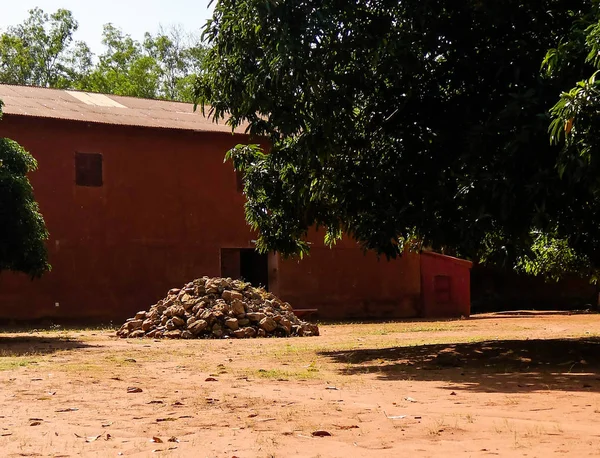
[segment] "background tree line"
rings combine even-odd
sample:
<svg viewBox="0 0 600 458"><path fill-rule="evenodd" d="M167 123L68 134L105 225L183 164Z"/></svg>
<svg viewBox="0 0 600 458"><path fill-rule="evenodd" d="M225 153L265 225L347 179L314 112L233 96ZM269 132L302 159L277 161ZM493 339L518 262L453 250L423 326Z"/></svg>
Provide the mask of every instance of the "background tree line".
<svg viewBox="0 0 600 458"><path fill-rule="evenodd" d="M71 89L138 97L186 101L192 101L195 78L202 71L206 50L197 35L190 34L178 27L162 28L155 34L146 33L142 42L138 41L110 23L105 25L102 34L103 52L96 57L85 42L73 40L79 24L71 12L62 8L50 15L38 8L29 11L29 16L23 23L9 27L0 36L0 83Z"/></svg>

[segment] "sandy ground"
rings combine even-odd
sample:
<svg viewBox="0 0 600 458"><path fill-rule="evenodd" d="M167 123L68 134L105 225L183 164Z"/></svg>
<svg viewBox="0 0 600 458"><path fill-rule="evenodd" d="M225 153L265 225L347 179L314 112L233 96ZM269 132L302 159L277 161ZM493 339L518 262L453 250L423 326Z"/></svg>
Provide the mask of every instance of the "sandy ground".
<svg viewBox="0 0 600 458"><path fill-rule="evenodd" d="M430 457L503 457L600 456L600 315L502 317L483 315L466 320L323 325L321 337L232 341L187 341L121 340L114 337L114 330L64 330L0 333L0 457L39 456L64 457L156 456L191 457ZM330 436L314 437L316 431L326 431Z"/></svg>

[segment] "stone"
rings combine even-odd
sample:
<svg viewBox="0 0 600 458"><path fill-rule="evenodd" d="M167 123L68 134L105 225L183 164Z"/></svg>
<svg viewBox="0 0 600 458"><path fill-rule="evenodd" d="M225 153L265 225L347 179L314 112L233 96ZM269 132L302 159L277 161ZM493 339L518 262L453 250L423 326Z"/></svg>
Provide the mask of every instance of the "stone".
<svg viewBox="0 0 600 458"><path fill-rule="evenodd" d="M136 319L138 320L133 320L127 323L127 329L130 331L137 330L142 328L143 322L141 319Z"/></svg>
<svg viewBox="0 0 600 458"><path fill-rule="evenodd" d="M215 281L207 281L206 286L205 284L206 292L210 294L215 294L219 293L219 288Z"/></svg>
<svg viewBox="0 0 600 458"><path fill-rule="evenodd" d="M240 302L244 298L243 294L238 291L226 290L222 292L222 298L227 301L239 300Z"/></svg>
<svg viewBox="0 0 600 458"><path fill-rule="evenodd" d="M181 317L185 315L186 310L185 309L182 305L177 304L170 306L165 312L165 314L169 317L177 316Z"/></svg>
<svg viewBox="0 0 600 458"><path fill-rule="evenodd" d="M208 323L204 320L199 319L190 325L188 325L188 331L189 331L195 336L196 336L208 328Z"/></svg>
<svg viewBox="0 0 600 458"><path fill-rule="evenodd" d="M229 311L231 308L229 304L225 301L222 299L217 299L215 302L215 304L213 306L214 309L219 310L225 312Z"/></svg>
<svg viewBox="0 0 600 458"><path fill-rule="evenodd" d="M180 301L182 305L186 311L189 310L196 304L197 300L190 295L186 293L181 297Z"/></svg>
<svg viewBox="0 0 600 458"><path fill-rule="evenodd" d="M173 322L174 326L178 328L181 327L186 324L185 320L182 318L178 316L174 316L172 319L172 324Z"/></svg>
<svg viewBox="0 0 600 458"><path fill-rule="evenodd" d="M246 307L243 301L239 299L234 299L231 303L231 308L234 314L237 315L244 314L246 311Z"/></svg>
<svg viewBox="0 0 600 458"><path fill-rule="evenodd" d="M192 317L187 318L186 323L188 327L195 323L198 319L194 316L190 316Z"/></svg>
<svg viewBox="0 0 600 458"><path fill-rule="evenodd" d="M148 311L137 312L133 318L127 319L117 332L118 337L178 338L191 339L211 336L219 339L236 338L302 336L318 335L319 331L316 325L302 321L293 312L291 305L261 288L255 288L249 283L229 278L215 278L203 277L187 283L184 287L171 289L168 295L151 306Z"/></svg>
<svg viewBox="0 0 600 458"><path fill-rule="evenodd" d="M313 324L308 323L304 323L301 327L302 327L302 335L307 336L318 336L319 334L318 326Z"/></svg>
<svg viewBox="0 0 600 458"><path fill-rule="evenodd" d="M199 301L199 302L195 304L192 308L192 313L196 314L198 313L207 307L207 302L203 301Z"/></svg>
<svg viewBox="0 0 600 458"><path fill-rule="evenodd" d="M239 329L239 324L237 319L235 318L227 318L224 323L226 327L233 331L235 331Z"/></svg>
<svg viewBox="0 0 600 458"><path fill-rule="evenodd" d="M251 321L255 322L259 322L267 316L263 313L257 312L250 312L246 314L246 317Z"/></svg>
<svg viewBox="0 0 600 458"><path fill-rule="evenodd" d="M234 337L239 338L244 338L246 337L246 333L244 329L238 329L234 331L233 330L232 334Z"/></svg>
<svg viewBox="0 0 600 458"><path fill-rule="evenodd" d="M213 314L211 310L205 309L200 311L199 311L196 316L198 319L207 321L211 326L215 319Z"/></svg>
<svg viewBox="0 0 600 458"><path fill-rule="evenodd" d="M176 300L176 296L168 296L163 302L163 306L167 308L174 304L175 300Z"/></svg>
<svg viewBox="0 0 600 458"><path fill-rule="evenodd" d="M280 307L282 311L290 312L294 311L293 310L292 306L288 303L286 302L282 304L281 305Z"/></svg>
<svg viewBox="0 0 600 458"><path fill-rule="evenodd" d="M259 323L260 328L266 331L266 332L270 332L274 331L277 327L277 323L276 322L273 318L269 317L264 317Z"/></svg>
<svg viewBox="0 0 600 458"><path fill-rule="evenodd" d="M291 332L292 327L292 323L287 318L283 317L282 316L279 322L279 326L285 329L286 333L289 335Z"/></svg>

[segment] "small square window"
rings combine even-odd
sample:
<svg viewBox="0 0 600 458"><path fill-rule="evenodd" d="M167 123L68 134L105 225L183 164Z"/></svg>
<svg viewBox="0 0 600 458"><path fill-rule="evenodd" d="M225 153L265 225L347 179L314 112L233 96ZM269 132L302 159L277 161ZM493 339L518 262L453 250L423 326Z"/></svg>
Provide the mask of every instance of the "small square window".
<svg viewBox="0 0 600 458"><path fill-rule="evenodd" d="M75 153L75 166L76 186L97 187L101 187L103 184L103 159L101 154L97 153Z"/></svg>

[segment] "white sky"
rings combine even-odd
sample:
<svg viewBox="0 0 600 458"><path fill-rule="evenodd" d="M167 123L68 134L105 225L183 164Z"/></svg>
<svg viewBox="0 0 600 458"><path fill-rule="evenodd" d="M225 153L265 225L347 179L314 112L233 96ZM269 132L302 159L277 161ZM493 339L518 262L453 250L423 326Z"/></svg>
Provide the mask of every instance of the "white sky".
<svg viewBox="0 0 600 458"><path fill-rule="evenodd" d="M208 6L209 0L0 0L0 31L5 30L7 26L19 24L28 16L28 11L33 8L38 7L50 14L61 8L70 10L80 25L74 39L87 42L94 53L98 54L102 49L101 40L102 26L107 23L112 23L137 40L142 40L144 32L156 32L159 26L182 25L188 32L197 32L211 15L212 8Z"/></svg>

